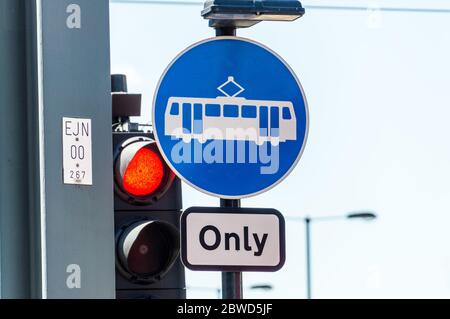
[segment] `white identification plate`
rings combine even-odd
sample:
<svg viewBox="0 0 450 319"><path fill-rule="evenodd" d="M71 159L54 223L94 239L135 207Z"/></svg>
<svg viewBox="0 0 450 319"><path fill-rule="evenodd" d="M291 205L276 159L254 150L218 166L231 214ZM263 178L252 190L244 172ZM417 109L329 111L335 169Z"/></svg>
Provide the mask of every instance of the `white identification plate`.
<svg viewBox="0 0 450 319"><path fill-rule="evenodd" d="M63 166L64 184L85 185L92 185L92 134L91 119L69 118L63 118L62 128L63 142Z"/></svg>

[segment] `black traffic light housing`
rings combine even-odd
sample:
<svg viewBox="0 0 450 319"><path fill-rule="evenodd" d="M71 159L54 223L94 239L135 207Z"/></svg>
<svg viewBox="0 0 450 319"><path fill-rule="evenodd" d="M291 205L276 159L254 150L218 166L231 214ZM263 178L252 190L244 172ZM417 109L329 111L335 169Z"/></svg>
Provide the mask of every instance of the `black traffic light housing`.
<svg viewBox="0 0 450 319"><path fill-rule="evenodd" d="M186 298L185 285L185 272L179 256L180 246L179 222L182 208L182 195L181 182L173 173L164 161L155 143L153 134L139 129L139 125L130 123L130 116L138 116L140 112L140 95L127 95L126 78L115 74L112 78L113 100L113 108L114 192L116 263L116 299L182 299ZM149 192L140 193L126 183L128 178L139 187L148 188ZM132 175L128 174L129 167L136 171ZM138 163L140 153L143 157L142 163ZM154 189L149 183L156 182ZM148 173L148 179L141 177ZM114 97L119 94L120 98Z"/></svg>
<svg viewBox="0 0 450 319"><path fill-rule="evenodd" d="M173 178L168 188L163 195L152 202L147 203L137 202L133 199L126 200L123 195L117 191L118 187L116 180L115 185L116 190L114 199L115 215L116 250L116 295L118 299L158 299L162 298L185 299L185 285L184 268L179 257L179 223L182 207L182 198L181 181L177 178ZM136 276L124 263L127 256L123 252L127 239L127 235L140 226L144 226L149 235L144 237L151 240L161 250L155 254L165 260L156 261L163 267L162 271L152 275ZM113 133L113 141L116 152L116 162L121 148L124 142L135 139L153 138L152 133L128 132ZM167 241L160 241L162 231ZM152 237L151 233L156 234Z"/></svg>

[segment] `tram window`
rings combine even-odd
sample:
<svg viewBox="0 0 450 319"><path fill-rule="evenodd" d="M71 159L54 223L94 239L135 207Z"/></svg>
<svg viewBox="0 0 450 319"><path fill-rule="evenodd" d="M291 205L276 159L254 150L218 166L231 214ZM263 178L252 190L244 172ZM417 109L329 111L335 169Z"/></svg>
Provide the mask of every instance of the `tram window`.
<svg viewBox="0 0 450 319"><path fill-rule="evenodd" d="M194 120L202 120L203 112L203 105L201 104L194 104Z"/></svg>
<svg viewBox="0 0 450 319"><path fill-rule="evenodd" d="M283 110L283 119L286 120L290 120L292 119L292 115L290 109L288 107L284 107Z"/></svg>
<svg viewBox="0 0 450 319"><path fill-rule="evenodd" d="M224 117L226 117L237 118L239 115L239 109L237 105L224 105Z"/></svg>
<svg viewBox="0 0 450 319"><path fill-rule="evenodd" d="M221 113L221 106L218 104L207 104L206 107L206 116L215 117L220 117Z"/></svg>
<svg viewBox="0 0 450 319"><path fill-rule="evenodd" d="M179 103L173 103L171 107L170 115L178 116L179 114Z"/></svg>
<svg viewBox="0 0 450 319"><path fill-rule="evenodd" d="M257 111L256 106L252 106L246 105L242 107L242 117L245 118L256 118L257 116Z"/></svg>

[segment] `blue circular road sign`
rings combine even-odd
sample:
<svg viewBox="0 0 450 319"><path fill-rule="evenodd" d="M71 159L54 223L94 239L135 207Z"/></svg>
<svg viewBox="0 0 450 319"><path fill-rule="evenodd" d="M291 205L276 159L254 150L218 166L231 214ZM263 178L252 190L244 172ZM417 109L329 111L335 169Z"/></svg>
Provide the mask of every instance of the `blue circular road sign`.
<svg viewBox="0 0 450 319"><path fill-rule="evenodd" d="M274 52L259 43L246 39L234 37L218 37L196 43L181 53L167 68L160 81L155 94L153 105L153 121L155 136L162 154L169 165L180 178L200 191L223 198L235 199L253 196L268 190L283 180L294 168L302 155L308 135L308 109L306 100L301 84L288 64Z"/></svg>

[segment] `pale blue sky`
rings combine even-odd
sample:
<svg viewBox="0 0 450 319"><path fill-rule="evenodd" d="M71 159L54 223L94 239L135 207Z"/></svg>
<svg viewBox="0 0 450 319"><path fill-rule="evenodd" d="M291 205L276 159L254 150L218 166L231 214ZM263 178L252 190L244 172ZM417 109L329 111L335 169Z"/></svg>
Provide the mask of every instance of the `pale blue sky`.
<svg viewBox="0 0 450 319"><path fill-rule="evenodd" d="M342 221L313 224L313 296L319 298L450 298L450 141L450 32L450 13L395 13L391 12L311 10L303 18L293 23L262 23L248 30L239 30L238 35L260 41L279 53L294 69L302 82L310 107L311 124L308 144L300 164L284 182L269 192L243 201L243 205L249 207L275 207L286 216L317 216L338 214L364 209L375 210L381 217L374 223ZM215 35L199 15L202 6L181 6L130 4L111 4L112 71L128 73L130 91L142 93L144 114L139 122L150 123L151 102L158 81L165 68L178 53L194 42ZM287 222L287 264L279 273L244 273L245 287L257 283L272 283L276 289L269 293L246 291L246 298L305 298L304 224ZM450 8L448 1L386 1L303 1L304 4L360 5L401 7ZM187 272L188 286L220 287L220 273ZM184 186L184 207L218 205L219 200ZM198 298L216 298L216 291L191 291L188 296Z"/></svg>

